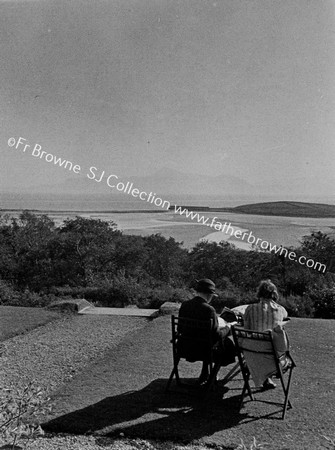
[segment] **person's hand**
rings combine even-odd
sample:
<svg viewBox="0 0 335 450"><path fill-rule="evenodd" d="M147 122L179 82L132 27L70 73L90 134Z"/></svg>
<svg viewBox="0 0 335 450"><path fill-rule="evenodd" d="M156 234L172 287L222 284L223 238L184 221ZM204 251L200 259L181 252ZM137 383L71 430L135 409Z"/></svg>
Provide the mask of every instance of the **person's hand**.
<svg viewBox="0 0 335 450"><path fill-rule="evenodd" d="M230 332L230 327L229 325L225 325L225 326L219 328L219 333L221 338L225 338Z"/></svg>

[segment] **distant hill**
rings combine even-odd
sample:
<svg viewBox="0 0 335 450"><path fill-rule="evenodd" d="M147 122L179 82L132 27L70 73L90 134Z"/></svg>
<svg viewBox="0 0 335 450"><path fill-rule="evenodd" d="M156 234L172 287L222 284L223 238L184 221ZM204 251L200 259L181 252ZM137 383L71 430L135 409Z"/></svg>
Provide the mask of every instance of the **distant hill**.
<svg viewBox="0 0 335 450"><path fill-rule="evenodd" d="M178 195L213 195L217 196L221 194L238 195L249 194L254 191L254 187L246 181L238 177L226 174L218 176L214 176L202 174L194 174L180 171L168 168L162 168L153 174L145 176L129 177L135 184L145 190L152 190L163 195L167 195L171 194Z"/></svg>
<svg viewBox="0 0 335 450"><path fill-rule="evenodd" d="M228 175L213 176L188 173L168 168L162 168L154 173L146 176L126 176L126 174L117 173L120 182L133 182L135 187L142 191L148 192L152 191L163 198L169 195L221 195L248 195L255 190L252 185L240 178ZM96 180L88 179L86 173L68 179L61 183L53 183L33 186L29 186L29 192L34 193L46 193L61 194L65 193L82 194L88 193L103 194L110 193L124 195L119 193L116 188L112 189L107 186L107 177L113 172L106 171L104 176L99 183L102 171L96 171ZM113 178L112 181L115 185L118 181Z"/></svg>
<svg viewBox="0 0 335 450"><path fill-rule="evenodd" d="M231 211L237 213L267 215L285 216L294 217L316 217L320 218L335 217L335 205L326 204L283 201L279 201L277 202L270 202L251 204L243 205L231 208Z"/></svg>

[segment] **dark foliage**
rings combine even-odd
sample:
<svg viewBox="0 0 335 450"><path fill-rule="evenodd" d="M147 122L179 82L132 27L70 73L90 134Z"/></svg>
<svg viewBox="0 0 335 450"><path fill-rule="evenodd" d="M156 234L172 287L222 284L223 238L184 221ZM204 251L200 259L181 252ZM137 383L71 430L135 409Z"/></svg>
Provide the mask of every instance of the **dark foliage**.
<svg viewBox="0 0 335 450"><path fill-rule="evenodd" d="M66 220L59 228L46 215L38 216L25 210L18 219L0 216L0 304L27 306L44 306L58 298L84 298L102 306L125 306L131 304L139 307L156 308L166 301L182 302L191 295L195 279L204 277L214 279L220 296L212 303L219 311L224 305L230 307L255 301L255 291L261 279L270 278L280 289L282 303L292 316L335 318L334 290L335 282L334 266L335 242L320 232L305 237L300 248L294 249L298 255L302 255L328 265L328 273L322 273L281 256L262 251L245 252L227 243L198 243L190 252L172 238L167 239L158 234L144 237L123 234L117 230L115 223L78 217Z"/></svg>

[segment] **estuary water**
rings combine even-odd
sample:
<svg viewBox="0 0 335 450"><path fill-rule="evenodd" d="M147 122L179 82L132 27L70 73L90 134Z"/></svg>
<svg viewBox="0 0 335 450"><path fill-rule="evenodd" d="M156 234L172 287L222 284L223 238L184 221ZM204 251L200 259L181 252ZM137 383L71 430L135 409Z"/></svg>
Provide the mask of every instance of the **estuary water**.
<svg viewBox="0 0 335 450"><path fill-rule="evenodd" d="M65 219L80 216L114 222L120 230L127 234L147 235L159 233L166 237L172 237L189 249L201 240L218 241L224 240L233 243L236 247L247 250L251 248L251 244L236 238L231 234L238 229L242 232L250 232L256 237L276 245L281 245L285 247L299 247L302 237L318 230L328 234L335 235L335 218L310 218L254 215L209 211L199 211L199 216L193 220L172 211L164 211L145 202L123 196L114 197L99 195L69 195L61 197L56 195L16 194L0 194L0 208L3 213L7 212L17 217L23 209L31 210L39 214L46 214L60 226ZM241 204L258 202L245 198L215 198L180 196L178 204L199 206L220 207L229 207ZM218 231L213 227L206 226L198 219L202 216L208 218L207 225L211 222L225 224L229 232Z"/></svg>

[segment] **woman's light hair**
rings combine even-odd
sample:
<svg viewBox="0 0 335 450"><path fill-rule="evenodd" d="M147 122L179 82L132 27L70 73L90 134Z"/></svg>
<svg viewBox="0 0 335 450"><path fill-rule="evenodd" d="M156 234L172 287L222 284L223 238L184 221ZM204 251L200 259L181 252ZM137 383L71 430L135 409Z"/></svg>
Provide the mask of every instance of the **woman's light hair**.
<svg viewBox="0 0 335 450"><path fill-rule="evenodd" d="M278 300L279 296L276 286L272 283L270 279L266 279L268 280L262 280L259 285L257 293L257 297L260 298Z"/></svg>

